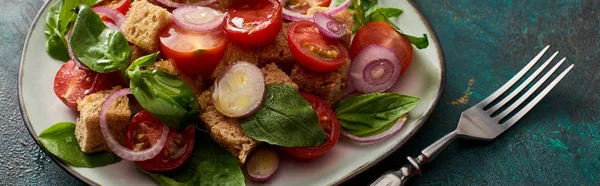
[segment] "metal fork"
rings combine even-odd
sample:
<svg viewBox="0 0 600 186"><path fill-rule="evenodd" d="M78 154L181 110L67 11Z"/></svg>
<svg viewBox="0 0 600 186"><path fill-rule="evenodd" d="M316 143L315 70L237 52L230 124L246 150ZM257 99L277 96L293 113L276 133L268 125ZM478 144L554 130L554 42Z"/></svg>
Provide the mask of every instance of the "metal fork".
<svg viewBox="0 0 600 186"><path fill-rule="evenodd" d="M458 138L466 138L480 140L492 140L512 126L534 107L544 96L560 82L563 77L567 75L574 65L572 64L560 74L526 105L520 110L514 110L525 102L543 83L562 65L566 58L562 59L555 65L529 89L510 105L506 104L514 98L534 80L552 61L557 56L558 52L556 52L528 78L519 86L511 92L506 92L528 72L545 53L550 48L547 46L536 56L521 70L516 75L500 88L488 97L462 113L456 129L435 142L423 150L417 158L407 157L408 161L400 170L388 172L371 184L371 186L393 186L404 185L408 179L413 176L421 174L421 165L430 162L448 146L452 142ZM492 102L499 98L501 95L511 93L496 104L492 106ZM497 115L492 117L492 115L504 106L509 106ZM506 118L511 112L516 112L512 117Z"/></svg>

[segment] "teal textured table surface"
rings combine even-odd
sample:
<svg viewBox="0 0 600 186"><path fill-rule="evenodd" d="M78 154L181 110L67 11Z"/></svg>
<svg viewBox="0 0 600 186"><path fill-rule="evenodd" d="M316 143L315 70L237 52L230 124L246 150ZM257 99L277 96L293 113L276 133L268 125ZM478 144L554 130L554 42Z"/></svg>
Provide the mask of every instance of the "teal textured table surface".
<svg viewBox="0 0 600 186"><path fill-rule="evenodd" d="M508 131L491 142L456 141L431 163L423 167L423 175L410 180L409 184L422 185L600 185L600 121L598 85L600 85L600 48L600 1L596 0L429 0L416 0L416 4L436 31L444 52L447 72L445 91L440 103L427 123L406 145L371 169L349 181L347 185L366 185L388 170L398 168L405 163L405 156L416 156L425 147L455 128L461 112L487 96L509 79L546 45L551 45L551 51L560 50L559 57L567 57L567 62L575 64L575 69L526 116ZM18 66L24 40L35 15L43 4L42 0L3 0L0 9L3 14L0 18L0 60L0 122L1 143L0 150L0 185L82 185L79 181L57 166L33 141L23 123L19 110L17 91Z"/></svg>

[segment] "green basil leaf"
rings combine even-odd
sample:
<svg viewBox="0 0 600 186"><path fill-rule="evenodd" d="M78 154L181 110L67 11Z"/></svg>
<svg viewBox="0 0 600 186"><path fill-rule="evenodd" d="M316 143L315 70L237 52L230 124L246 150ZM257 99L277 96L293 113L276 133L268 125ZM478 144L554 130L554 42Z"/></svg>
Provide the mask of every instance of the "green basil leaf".
<svg viewBox="0 0 600 186"><path fill-rule="evenodd" d="M130 66L126 69L126 74L130 79L136 75L134 74L140 73L141 71L141 67L147 67L153 65L155 62L159 53L160 52L158 52L144 56L141 57L132 62Z"/></svg>
<svg viewBox="0 0 600 186"><path fill-rule="evenodd" d="M367 20L366 22L368 23L376 21L382 21L387 22L391 24L390 18L398 17L403 11L401 9L391 8L378 8L376 9L375 9L370 12L369 13L366 19Z"/></svg>
<svg viewBox="0 0 600 186"><path fill-rule="evenodd" d="M288 85L267 85L265 99L263 104L259 111L251 116L241 120L241 126L245 134L254 139L260 141L275 145L288 147L311 146L315 146L320 145L326 142L327 138L319 123L316 113L309 104L294 88Z"/></svg>
<svg viewBox="0 0 600 186"><path fill-rule="evenodd" d="M57 60L63 61L67 61L70 60L70 56L68 54L68 50L64 42L64 38L59 35L51 35L46 42L46 50L49 55L53 58Z"/></svg>
<svg viewBox="0 0 600 186"><path fill-rule="evenodd" d="M336 106L335 111L341 126L344 130L354 135L361 136L372 133L381 129L396 121L396 120L416 107L420 100L419 98L393 93L372 93L348 98L339 102Z"/></svg>
<svg viewBox="0 0 600 186"><path fill-rule="evenodd" d="M199 104L190 87L178 78L160 70L144 70L133 74L130 78L130 87L133 94L142 107L150 112L154 116L160 119L166 125L182 130L189 125L191 121L195 120L199 114Z"/></svg>
<svg viewBox="0 0 600 186"><path fill-rule="evenodd" d="M197 132L194 150L186 162L179 167L173 170L159 173L155 172L149 172L139 168L139 170L147 174L154 179L161 185L197 185L201 186L208 185L225 185L230 186L245 185L244 181L244 177L239 164L234 156L220 147L212 138L206 134Z"/></svg>
<svg viewBox="0 0 600 186"><path fill-rule="evenodd" d="M360 5L358 0L353 0L352 5L349 5L354 8L353 21L353 25L352 32L355 33L364 25L364 21L365 17L364 15L364 11Z"/></svg>
<svg viewBox="0 0 600 186"><path fill-rule="evenodd" d="M418 37L412 36L402 33L401 35L408 39L409 41L419 49L427 48L429 45L428 39L426 34L423 34L423 37Z"/></svg>
<svg viewBox="0 0 600 186"><path fill-rule="evenodd" d="M360 7L361 7L364 12L368 12L378 4L378 0L359 0Z"/></svg>
<svg viewBox="0 0 600 186"><path fill-rule="evenodd" d="M44 32L48 39L46 42L46 50L49 55L53 58L62 61L68 61L70 58L68 54L67 45L63 30L60 26L60 16L59 18L62 2L60 1L51 5L49 9L48 15L46 19L46 26Z"/></svg>
<svg viewBox="0 0 600 186"><path fill-rule="evenodd" d="M121 32L106 27L102 20L100 18L91 8L86 5L80 5L76 20L75 22L72 35L69 41L74 55L83 63L92 70L101 73L106 73L126 69L129 63L131 56L131 49L128 42Z"/></svg>
<svg viewBox="0 0 600 186"><path fill-rule="evenodd" d="M103 166L115 163L121 160L118 156L111 152L85 153L81 151L75 136L75 124L70 122L60 122L50 127L39 134L38 140L44 147L44 148L67 164L77 167L85 167L90 168Z"/></svg>

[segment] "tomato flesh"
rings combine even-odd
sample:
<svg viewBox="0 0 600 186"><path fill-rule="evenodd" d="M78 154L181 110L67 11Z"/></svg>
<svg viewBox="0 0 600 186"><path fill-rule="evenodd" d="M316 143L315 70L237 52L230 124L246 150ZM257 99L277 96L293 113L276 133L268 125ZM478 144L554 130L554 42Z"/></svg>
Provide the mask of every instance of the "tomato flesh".
<svg viewBox="0 0 600 186"><path fill-rule="evenodd" d="M106 0L99 4L99 6L105 6L109 7L118 11L124 15L126 15L131 5L131 0Z"/></svg>
<svg viewBox="0 0 600 186"><path fill-rule="evenodd" d="M59 70L58 70L54 79L54 91L64 104L70 108L76 110L77 108L77 100L81 99L90 94L103 90L109 89L114 86L120 85L122 81L118 73L105 73L105 74L83 69L77 65L74 61L70 60L63 64Z"/></svg>
<svg viewBox="0 0 600 186"><path fill-rule="evenodd" d="M410 41L396 32L396 30L389 24L385 22L371 22L360 29L356 34L353 39L349 52L352 59L358 55L365 47L372 45L380 45L389 48L395 52L400 59L402 70L402 74L407 70L410 65L413 58L413 49Z"/></svg>
<svg viewBox="0 0 600 186"><path fill-rule="evenodd" d="M301 92L302 97L306 100L316 112L321 126L325 132L327 136L327 142L322 145L310 147L282 147L285 151L294 156L303 159L309 159L314 158L320 156L324 154L333 148L337 142L339 138L340 130L340 126L337 117L334 112L331 108L325 101L318 97L312 94L308 93Z"/></svg>
<svg viewBox="0 0 600 186"><path fill-rule="evenodd" d="M307 14L308 10L311 8L318 6L323 7L327 7L331 4L331 0L291 0L283 7L293 12L296 12L302 14Z"/></svg>
<svg viewBox="0 0 600 186"><path fill-rule="evenodd" d="M298 22L292 23L288 30L288 42L292 54L300 64L310 70L318 72L326 72L335 70L344 63L348 55L347 51L339 41L335 40L330 40L321 35L318 31L316 26L313 22L305 21L300 21Z"/></svg>
<svg viewBox="0 0 600 186"><path fill-rule="evenodd" d="M173 60L177 67L185 73L193 76L201 74L206 75L211 74L224 54L226 43L226 34L220 29L203 32L198 32L186 30L172 23L161 30L159 38L161 50L167 58Z"/></svg>
<svg viewBox="0 0 600 186"><path fill-rule="evenodd" d="M225 31L231 40L236 43L247 46L263 46L272 43L280 31L283 23L282 12L282 8L278 0L245 0L243 1L235 1L228 9L226 18L227 22L224 26Z"/></svg>
<svg viewBox="0 0 600 186"><path fill-rule="evenodd" d="M180 132L175 129L170 128L165 146L157 156L149 160L134 162L143 169L150 171L165 171L177 168L187 160L193 150L194 144L195 130L192 124ZM165 125L161 121L150 114L147 110L143 110L135 115L130 122L126 133L125 144L126 147L135 151L143 150L152 147L161 136L162 129Z"/></svg>

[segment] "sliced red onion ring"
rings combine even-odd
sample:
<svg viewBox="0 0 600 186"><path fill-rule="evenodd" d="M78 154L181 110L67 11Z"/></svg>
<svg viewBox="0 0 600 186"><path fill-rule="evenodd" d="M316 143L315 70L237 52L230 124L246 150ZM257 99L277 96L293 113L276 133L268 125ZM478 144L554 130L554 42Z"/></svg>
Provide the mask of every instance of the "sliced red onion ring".
<svg viewBox="0 0 600 186"><path fill-rule="evenodd" d="M194 6L186 6L175 9L172 13L173 19L176 24L181 27L189 30L198 31L204 31L211 30L219 26L223 23L225 16L223 12L208 7Z"/></svg>
<svg viewBox="0 0 600 186"><path fill-rule="evenodd" d="M108 7L103 6L99 6L97 7L93 7L92 10L96 13L101 16L104 16L108 18L114 22L116 26L120 28L124 23L126 19L126 17L122 14L116 10Z"/></svg>
<svg viewBox="0 0 600 186"><path fill-rule="evenodd" d="M320 33L327 38L332 39L339 39L346 34L346 30L343 24L334 19L333 17L325 13L321 12L317 12L313 15L313 19Z"/></svg>
<svg viewBox="0 0 600 186"><path fill-rule="evenodd" d="M364 93L382 92L387 90L395 84L401 75L401 63L396 53L389 48L378 45L372 45L363 49L354 59L351 64L349 71L349 79L357 90Z"/></svg>
<svg viewBox="0 0 600 186"><path fill-rule="evenodd" d="M108 97L103 103L100 112L100 126L102 134L109 148L118 156L124 159L131 161L142 161L154 158L155 156L159 154L166 144L169 128L165 125L162 131L161 136L155 144L151 148L140 151L134 151L125 147L124 147L117 142L112 135L107 125L106 118L106 114L112 102L114 102L118 97L127 95L132 93L129 88L125 88L115 92Z"/></svg>
<svg viewBox="0 0 600 186"><path fill-rule="evenodd" d="M104 23L108 28L122 32L120 28L113 23L112 22L104 21L103 21Z"/></svg>
<svg viewBox="0 0 600 186"><path fill-rule="evenodd" d="M174 2L170 0L156 0L156 1L161 7L165 8L169 11L173 11L174 9L179 8L185 6L209 6L214 4L219 1L217 0L201 0L197 2L193 3L180 3Z"/></svg>
<svg viewBox="0 0 600 186"><path fill-rule="evenodd" d="M252 181L259 183L264 183L270 180L278 168L279 164L279 157L276 151L271 148L261 148L254 151L248 160L245 165L246 171Z"/></svg>
<svg viewBox="0 0 600 186"><path fill-rule="evenodd" d="M343 129L340 131L342 135L349 138L354 141L361 143L370 143L379 141L388 137L398 132L402 127L406 121L407 120L407 116L406 114L402 116L398 119L398 120L392 127L381 133L372 136L360 137L353 135L343 130Z"/></svg>
<svg viewBox="0 0 600 186"><path fill-rule="evenodd" d="M259 110L265 96L265 83L264 76L260 69L255 65L251 63L243 61L239 61L229 66L219 75L214 84L215 88L212 96L215 107L219 112L226 116L236 118L249 116Z"/></svg>
<svg viewBox="0 0 600 186"><path fill-rule="evenodd" d="M303 14L296 12L294 12L290 10L285 8L289 0L279 0L279 1L284 8L282 10L284 20L285 19L291 21L312 20L312 15ZM332 16L346 9L351 4L351 0L346 0L345 2L336 7L333 7L334 3L332 2L327 13L327 14Z"/></svg>

